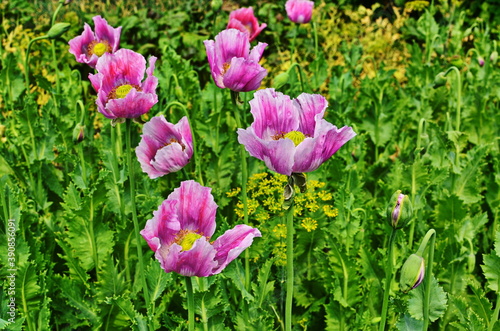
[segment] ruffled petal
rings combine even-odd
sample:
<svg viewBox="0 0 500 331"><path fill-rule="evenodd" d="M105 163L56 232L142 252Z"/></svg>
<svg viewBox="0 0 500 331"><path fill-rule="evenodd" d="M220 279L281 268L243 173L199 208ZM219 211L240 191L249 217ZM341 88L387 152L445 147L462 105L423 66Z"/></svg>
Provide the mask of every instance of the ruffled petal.
<svg viewBox="0 0 500 331"><path fill-rule="evenodd" d="M264 51L268 44L266 43L259 42L251 51L248 57L248 60L256 62L259 62L262 57Z"/></svg>
<svg viewBox="0 0 500 331"><path fill-rule="evenodd" d="M154 139L148 136L143 135L141 140L135 151L137 158L140 163L142 171L148 174L151 179L154 179L162 176L165 174L163 172L158 170L151 164L151 160L153 160L157 152L160 147L158 142Z"/></svg>
<svg viewBox="0 0 500 331"><path fill-rule="evenodd" d="M117 99L111 99L107 102L106 107L109 113L113 114L114 118L136 118L148 112L158 101L157 95L152 93L143 93L137 92L135 88L132 88L125 98Z"/></svg>
<svg viewBox="0 0 500 331"><path fill-rule="evenodd" d="M305 134L312 137L315 133L316 121L323 118L326 109L328 105L326 98L319 94L315 94L301 93L293 102L297 110L300 117L300 124L297 130Z"/></svg>
<svg viewBox="0 0 500 331"><path fill-rule="evenodd" d="M114 28L107 23L107 21L100 16L93 17L95 29L95 34L98 41L103 41L103 40L107 41L112 48L112 51L115 52L118 50L120 41L121 31L122 27Z"/></svg>
<svg viewBox="0 0 500 331"><path fill-rule="evenodd" d="M220 32L215 38L215 62L218 68L223 68L225 63L230 63L232 58L236 57L247 58L249 54L250 46L249 39L248 35L238 30L234 29L227 29Z"/></svg>
<svg viewBox="0 0 500 331"><path fill-rule="evenodd" d="M146 71L147 77L143 82L142 85L142 91L145 93L155 93L158 82L158 78L154 76L153 75L157 58L153 56L151 56L148 61L149 62L149 66Z"/></svg>
<svg viewBox="0 0 500 331"><path fill-rule="evenodd" d="M243 58L232 58L230 66L226 73L223 76L223 85L228 88L234 91L241 92L253 91L259 88L263 79L267 74L267 70L261 66L256 62L249 61Z"/></svg>
<svg viewBox="0 0 500 331"><path fill-rule="evenodd" d="M165 199L157 210L153 212L153 218L147 221L144 229L140 233L147 242L151 249L156 252L160 245L169 245L174 241L177 234L180 230L180 224L176 213L177 209L176 206L178 202L174 200Z"/></svg>
<svg viewBox="0 0 500 331"><path fill-rule="evenodd" d="M296 147L296 151L293 168L293 172L310 172L315 170L323 163L331 157L339 148L356 135L351 127L344 127L339 130L335 126L324 120L322 120L317 123L318 127L314 138L307 138Z"/></svg>
<svg viewBox="0 0 500 331"><path fill-rule="evenodd" d="M70 47L69 52L75 55L76 61L80 63L84 63L89 64L94 69L97 62L98 57L94 54L92 58L88 56L88 46L91 42L95 40L95 36L90 26L86 22L84 25L84 30L82 34L70 40L69 43Z"/></svg>
<svg viewBox="0 0 500 331"><path fill-rule="evenodd" d="M298 113L294 108L290 97L271 88L256 91L253 99L249 102L251 107L251 112L254 118L254 121L251 126L258 137L267 140L275 139L274 136L281 134L285 134L298 128L299 124L299 117Z"/></svg>
<svg viewBox="0 0 500 331"><path fill-rule="evenodd" d="M295 146L292 140L288 139L270 140L271 141L260 139L253 131L253 127L245 129L238 129L238 140L240 144L243 144L250 155L264 161L268 168L275 172L289 176L292 172L293 163L295 152Z"/></svg>
<svg viewBox="0 0 500 331"><path fill-rule="evenodd" d="M171 272L173 271L181 275L188 276L206 277L213 275L213 271L218 265L214 259L217 252L204 236L202 237L197 239L190 250L182 251L182 247L177 244L173 244L170 246L162 246L157 251L155 256L160 262L163 269L167 272Z"/></svg>
<svg viewBox="0 0 500 331"><path fill-rule="evenodd" d="M213 242L213 247L216 251L215 260L219 265L213 270L213 274L218 274L232 261L241 254L241 252L251 245L255 237L261 237L261 232L257 229L244 224L240 224L227 231Z"/></svg>
<svg viewBox="0 0 500 331"><path fill-rule="evenodd" d="M202 186L198 183L192 180L188 180L181 183L180 187L175 189L168 197L168 199L179 200L178 209L179 220L182 229L194 231L206 237L210 238L214 233L216 224L215 219L216 211L218 207L211 194L211 188Z"/></svg>
<svg viewBox="0 0 500 331"><path fill-rule="evenodd" d="M150 162L153 167L164 175L174 172L178 171L182 168L189 163L190 159L187 154L183 151L183 147L178 143L173 143L158 150L153 160Z"/></svg>

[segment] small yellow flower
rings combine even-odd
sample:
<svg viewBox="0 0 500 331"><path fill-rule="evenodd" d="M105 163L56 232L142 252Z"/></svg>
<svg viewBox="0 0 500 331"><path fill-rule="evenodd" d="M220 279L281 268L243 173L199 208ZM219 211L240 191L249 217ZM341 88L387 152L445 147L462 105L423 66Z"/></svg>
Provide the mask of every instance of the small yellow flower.
<svg viewBox="0 0 500 331"><path fill-rule="evenodd" d="M307 217L302 220L301 225L304 228L309 232L316 230L318 225L317 221L311 218Z"/></svg>
<svg viewBox="0 0 500 331"><path fill-rule="evenodd" d="M272 230L276 238L286 238L287 232L286 225L284 224L277 224Z"/></svg>
<svg viewBox="0 0 500 331"><path fill-rule="evenodd" d="M334 217L338 216L338 210L337 208L333 208L333 206L329 205L325 205L324 207L323 205L323 210L326 216L330 217Z"/></svg>

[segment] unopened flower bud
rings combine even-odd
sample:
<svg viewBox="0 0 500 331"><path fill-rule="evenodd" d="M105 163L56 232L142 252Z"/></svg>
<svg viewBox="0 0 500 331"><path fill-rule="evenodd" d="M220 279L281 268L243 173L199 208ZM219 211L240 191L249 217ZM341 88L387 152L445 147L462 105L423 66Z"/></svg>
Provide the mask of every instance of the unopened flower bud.
<svg viewBox="0 0 500 331"><path fill-rule="evenodd" d="M47 35L50 39L54 39L59 37L69 30L71 25L68 23L57 23L53 25L48 32Z"/></svg>
<svg viewBox="0 0 500 331"><path fill-rule="evenodd" d="M460 69L464 66L464 62L462 58L458 55L454 55L449 61L451 65L455 66Z"/></svg>
<svg viewBox="0 0 500 331"><path fill-rule="evenodd" d="M479 58L478 56L478 63L481 67L484 66L485 62L484 58L480 56Z"/></svg>
<svg viewBox="0 0 500 331"><path fill-rule="evenodd" d="M77 124L73 131L73 140L79 143L79 142L83 141L83 140L85 136L85 126L81 124Z"/></svg>
<svg viewBox="0 0 500 331"><path fill-rule="evenodd" d="M440 72L435 78L434 80L433 87L436 88L437 88L446 84L447 80L447 79L444 72Z"/></svg>
<svg viewBox="0 0 500 331"><path fill-rule="evenodd" d="M474 253L472 252L470 252L467 257L467 264L468 270L471 274L474 271L476 262L476 258Z"/></svg>
<svg viewBox="0 0 500 331"><path fill-rule="evenodd" d="M286 70L286 72L281 73L274 77L273 88L278 89L288 83L289 78L289 74Z"/></svg>
<svg viewBox="0 0 500 331"><path fill-rule="evenodd" d="M496 62L498 58L498 53L497 51L493 51L490 56L490 59L491 63L496 64Z"/></svg>
<svg viewBox="0 0 500 331"><path fill-rule="evenodd" d="M415 254L411 254L401 268L400 287L404 294L420 285L424 278L425 272L425 266L423 257L419 256Z"/></svg>
<svg viewBox="0 0 500 331"><path fill-rule="evenodd" d="M212 0L211 2L211 6L214 11L215 11L219 10L222 6L223 2L222 0Z"/></svg>
<svg viewBox="0 0 500 331"><path fill-rule="evenodd" d="M183 95L184 97L183 90L180 86L176 86L174 89L174 92L177 98L181 100L183 100Z"/></svg>
<svg viewBox="0 0 500 331"><path fill-rule="evenodd" d="M387 210L387 214L390 224L393 228L398 229L402 228L408 224L411 219L413 212L411 202L408 195L403 195L399 189L393 195L388 206Z"/></svg>

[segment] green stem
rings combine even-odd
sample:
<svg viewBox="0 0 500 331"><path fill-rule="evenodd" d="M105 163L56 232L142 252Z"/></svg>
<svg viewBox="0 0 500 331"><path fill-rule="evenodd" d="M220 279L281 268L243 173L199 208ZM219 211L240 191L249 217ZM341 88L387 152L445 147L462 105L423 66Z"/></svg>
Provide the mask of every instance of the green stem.
<svg viewBox="0 0 500 331"><path fill-rule="evenodd" d="M381 319L379 327L379 331L384 331L386 323L388 307L388 302L391 285L393 278L393 253L396 234L397 229L392 228L390 237L389 241L388 252L388 258L386 266L386 272L385 287L384 292L383 303L381 315Z"/></svg>
<svg viewBox="0 0 500 331"><path fill-rule="evenodd" d="M423 331L427 331L429 324L429 313L430 297L430 293L432 277L432 268L434 255L435 237L435 229L430 229L427 233L422 242L416 254L422 256L425 249L430 238L430 247L428 251L427 262L424 279L424 286L425 284L424 293L423 312L424 318Z"/></svg>
<svg viewBox="0 0 500 331"><path fill-rule="evenodd" d="M500 311L500 293L497 293L497 297L495 309L492 315L491 316L490 325L489 323L488 331L493 331L494 324L497 322L499 313Z"/></svg>
<svg viewBox="0 0 500 331"><path fill-rule="evenodd" d="M89 231L91 238L91 246L94 263L95 267L96 277L97 282L99 281L98 266L98 265L97 242L95 237L94 230L94 202L93 195L91 195L90 199L90 203L89 224Z"/></svg>
<svg viewBox="0 0 500 331"><path fill-rule="evenodd" d="M248 224L248 207L247 184L248 175L247 160L247 153L244 145L240 145L241 157L241 162L242 180L241 184L242 192L242 197L244 220L244 224ZM235 111L235 120L238 128L242 128L242 123L240 115L240 111L237 100L238 92L231 91L231 99L233 103ZM245 250L244 261L245 259L245 287L248 291L250 287L250 281L249 250Z"/></svg>
<svg viewBox="0 0 500 331"><path fill-rule="evenodd" d="M29 70L29 59L31 47L34 42L39 40L48 39L48 35L43 35L45 36L40 36L33 39L29 42L26 52L25 63L25 77L26 91L28 95L30 92Z"/></svg>
<svg viewBox="0 0 500 331"><path fill-rule="evenodd" d="M292 304L293 298L294 276L294 267L293 263L294 253L293 245L294 229L293 218L294 220L294 202L292 196L290 203L290 205L286 213L286 230L287 228L286 237L286 257L287 261L286 266L286 293L285 316L285 331L292 331Z"/></svg>
<svg viewBox="0 0 500 331"><path fill-rule="evenodd" d="M190 276L185 276L186 289L186 293L188 310L188 330L190 331L194 331L195 323L195 313L194 296L193 291L192 280Z"/></svg>
<svg viewBox="0 0 500 331"><path fill-rule="evenodd" d="M297 66L299 75L299 79L301 86L301 92L303 92L305 91L304 86L302 73L302 69L300 65L298 63L294 62L290 67L288 70L289 71L293 70L291 69Z"/></svg>
<svg viewBox="0 0 500 331"><path fill-rule="evenodd" d="M135 236L137 248L139 275L141 283L143 290L144 297L146 302L146 306L147 310L149 310L151 303L148 289L144 271L144 266L142 248L142 243L138 221L137 216L136 204L135 199L135 159L132 158L132 146L131 142L132 128L132 119L126 118L126 149L127 159L129 170L130 203L131 205ZM148 316L148 322L150 319Z"/></svg>
<svg viewBox="0 0 500 331"><path fill-rule="evenodd" d="M462 90L461 76L460 72L458 68L454 66L451 66L444 74L444 76L447 76L449 72L454 71L457 77L457 103L456 122L456 126L455 130L460 132L461 112L461 88Z"/></svg>

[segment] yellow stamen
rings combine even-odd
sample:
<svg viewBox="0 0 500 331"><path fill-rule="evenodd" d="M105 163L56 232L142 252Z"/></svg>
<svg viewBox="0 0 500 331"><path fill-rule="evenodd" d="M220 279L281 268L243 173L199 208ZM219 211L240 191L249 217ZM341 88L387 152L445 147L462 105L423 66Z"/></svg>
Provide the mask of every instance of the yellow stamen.
<svg viewBox="0 0 500 331"><path fill-rule="evenodd" d="M196 240L202 237L202 235L192 232L188 232L184 234L176 241L182 247L182 251L186 251L191 249L194 244Z"/></svg>
<svg viewBox="0 0 500 331"><path fill-rule="evenodd" d="M104 40L100 42L96 41L92 41L88 44L87 49L89 56L93 55L94 54L100 57L106 52L110 53L112 52L112 48L110 44L106 41Z"/></svg>
<svg viewBox="0 0 500 331"><path fill-rule="evenodd" d="M284 137L290 139L294 142L295 146L298 146L306 137L302 132L298 131L291 131L284 135Z"/></svg>

